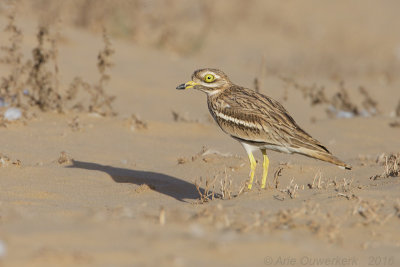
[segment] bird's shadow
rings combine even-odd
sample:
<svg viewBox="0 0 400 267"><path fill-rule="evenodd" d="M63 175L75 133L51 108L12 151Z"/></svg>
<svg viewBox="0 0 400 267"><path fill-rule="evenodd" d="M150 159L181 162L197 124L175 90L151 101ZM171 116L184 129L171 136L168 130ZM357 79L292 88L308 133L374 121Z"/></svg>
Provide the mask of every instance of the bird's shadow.
<svg viewBox="0 0 400 267"><path fill-rule="evenodd" d="M104 165L96 163L72 160L72 165L66 166L69 168L76 168L90 170L101 171L107 173L116 183L128 183L140 185L147 184L151 189L160 193L174 198L180 201L186 202L185 199L199 199L199 193L195 185L175 177L168 175L156 172L135 170ZM199 188L200 192L204 193L204 189Z"/></svg>

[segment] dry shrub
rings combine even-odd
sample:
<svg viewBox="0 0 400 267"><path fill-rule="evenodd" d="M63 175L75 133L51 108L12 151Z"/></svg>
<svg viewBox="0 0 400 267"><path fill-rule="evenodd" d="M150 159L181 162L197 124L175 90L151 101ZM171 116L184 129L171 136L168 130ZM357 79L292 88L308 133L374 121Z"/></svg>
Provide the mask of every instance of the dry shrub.
<svg viewBox="0 0 400 267"><path fill-rule="evenodd" d="M214 177L214 179L212 180L207 177L205 181L205 188L203 189L200 188L201 184L202 186L203 180L201 176L200 178L200 182L199 183L196 178L195 185L199 195L199 199L202 204L208 202L215 199L215 185L217 178L218 177Z"/></svg>
<svg viewBox="0 0 400 267"><path fill-rule="evenodd" d="M200 181L199 183L196 178L195 182L195 186L198 192L199 196L200 203L205 203L215 199L229 200L237 197L241 195L247 187L247 183L240 184L238 188L234 187L232 179L228 177L226 169L225 169L223 178L219 179L219 189L216 188L218 177L216 174L213 179L207 178L206 177L204 189L201 188L203 180L200 176ZM217 190L220 193L216 193Z"/></svg>
<svg viewBox="0 0 400 267"><path fill-rule="evenodd" d="M375 115L380 113L380 111L378 109L378 102L372 98L368 92L364 87L360 86L359 89L360 94L363 96L363 100L361 104L364 109L368 114Z"/></svg>
<svg viewBox="0 0 400 267"><path fill-rule="evenodd" d="M63 89L63 86L59 84L58 76L59 72L58 61L58 40L59 34L58 29L54 32L50 30L49 25L41 25L38 30L37 35L37 43L36 47L32 49L32 59L24 61L21 51L21 45L23 37L23 33L16 25L16 8L14 4L7 16L8 23L3 31L9 36L9 45L4 45L0 48L4 55L0 59L0 63L7 64L10 68L10 74L3 76L0 86L0 99L3 106L9 105L21 108L27 110L32 107L37 107L43 111L52 111L63 112L69 109L77 109L81 111L94 112L106 116L116 114L113 109L111 104L115 97L109 96L106 92L106 85L110 78L108 71L112 65L111 60L114 50L112 49L110 40L105 29L103 32L103 41L105 45L98 55L97 66L100 76L99 81L92 85L86 82L82 78L77 77L73 80L68 89ZM88 104L81 103L76 100L79 91L84 91L90 96L90 100Z"/></svg>
<svg viewBox="0 0 400 267"><path fill-rule="evenodd" d="M355 103L353 101L350 97L343 81L339 82L339 89L333 96L329 97L326 95L324 86L317 86L315 83L310 86L301 84L290 78L278 77L285 82L287 87L291 87L302 92L304 98L309 100L311 106L320 105L327 105L326 112L329 117L336 118L349 118L357 116L373 116L380 113L377 101L372 98L364 87L360 86L358 91L363 99L361 103L361 107Z"/></svg>
<svg viewBox="0 0 400 267"><path fill-rule="evenodd" d="M7 16L7 24L3 32L9 36L9 45L2 45L0 49L3 53L3 57L0 58L0 63L7 64L10 68L10 74L5 77L3 75L0 87L0 96L4 106L7 103L13 106L21 106L22 91L25 84L26 76L29 67L23 63L23 56L21 50L21 44L23 39L23 35L21 29L17 27L15 22L16 16L16 7L12 5L11 10Z"/></svg>
<svg viewBox="0 0 400 267"><path fill-rule="evenodd" d="M348 90L344 87L344 81L340 82L340 87L339 91L333 97L330 102L331 106L327 110L331 117L342 117L365 116L373 116L379 114L378 105L377 101L372 98L364 87L360 86L359 88L359 92L363 99L361 104L362 108L360 107L351 100L348 94Z"/></svg>
<svg viewBox="0 0 400 267"><path fill-rule="evenodd" d="M296 183L294 183L294 178L292 178L289 185L284 189L283 189L278 190L283 193L287 193L292 200L298 196L298 191L300 188L300 186Z"/></svg>
<svg viewBox="0 0 400 267"><path fill-rule="evenodd" d="M391 177L400 177L400 153L395 153L397 154L384 155L384 154L379 157L378 158L378 163L382 164L384 166L384 170L382 174L378 174L374 176L370 177L370 179L376 180Z"/></svg>
<svg viewBox="0 0 400 267"><path fill-rule="evenodd" d="M48 28L44 26L39 27L37 35L37 45L32 51L32 59L28 60L24 62L21 50L21 45L23 38L23 32L15 25L16 13L15 4L7 16L8 22L4 32L10 36L9 41L9 45L1 48L4 54L0 62L10 66L11 71L8 77L3 77L0 89L0 96L4 102L12 106L21 107L26 109L29 106L38 106L42 111L53 110L61 112L63 109L63 100L58 88L57 43L57 39L56 35L51 35Z"/></svg>
<svg viewBox="0 0 400 267"><path fill-rule="evenodd" d="M347 116L344 114L350 114L348 115L349 117L352 113L355 117L360 115L360 113L359 109L356 104L354 104L350 98L347 90L344 85L344 81L341 81L339 87L339 91L334 95L330 101L329 101L331 105L328 110L329 110L331 117L338 116L338 112L342 112L343 116Z"/></svg>
<svg viewBox="0 0 400 267"><path fill-rule="evenodd" d="M311 189L320 189L322 188L322 184L326 184L325 183L322 179L322 174L320 171L316 173L313 180L312 184L308 184L308 187Z"/></svg>
<svg viewBox="0 0 400 267"><path fill-rule="evenodd" d="M100 77L97 83L91 84L87 82L81 77L75 77L65 95L64 99L70 102L75 99L80 91L84 91L88 93L90 97L90 101L87 107L81 102L76 102L71 108L80 111L85 111L99 114L103 116L113 116L117 113L113 110L112 103L115 99L115 96L110 96L106 93L105 86L109 82L110 78L108 71L113 65L111 57L115 52L111 46L111 42L106 30L103 28L103 35L104 48L99 53L97 59L97 66L100 76Z"/></svg>
<svg viewBox="0 0 400 267"><path fill-rule="evenodd" d="M32 106L37 106L43 111L56 110L54 111L63 112L63 97L59 91L58 84L57 47L57 41L49 32L49 28L45 26L40 26L37 33L37 47L32 50L33 61L27 61L27 66L29 66L29 76L26 85L30 88L25 94L28 98L28 103ZM51 69L50 64L53 64L53 70Z"/></svg>
<svg viewBox="0 0 400 267"><path fill-rule="evenodd" d="M233 191L232 184L232 179L228 179L228 177L225 169L225 174L224 178L220 180L220 188L221 198L224 199L231 199L233 196L232 189Z"/></svg>
<svg viewBox="0 0 400 267"><path fill-rule="evenodd" d="M245 182L241 185L239 187L236 194L235 191L236 191L234 188L232 179L229 178L227 172L226 167L224 171L224 176L220 181L220 187L219 189L220 193L219 197L224 200L229 199L235 198L241 195L247 187L247 182Z"/></svg>
<svg viewBox="0 0 400 267"><path fill-rule="evenodd" d="M98 113L104 115L116 115L111 105L115 98L115 96L110 96L106 94L105 90L105 86L110 79L110 75L106 72L112 67L111 56L116 52L112 49L110 39L104 27L103 32L103 36L104 48L99 52L97 66L100 74L100 78L97 84L94 84L88 92L91 96L91 101L89 107L89 111Z"/></svg>
<svg viewBox="0 0 400 267"><path fill-rule="evenodd" d="M280 79L286 84L286 88L288 88L292 87L295 89L300 91L305 99L309 99L310 101L311 106L317 105L320 104L326 104L330 102L325 94L325 90L324 86L317 86L315 83L310 86L304 85L299 83L293 79L287 77L279 76ZM283 98L286 100L287 96Z"/></svg>
<svg viewBox="0 0 400 267"><path fill-rule="evenodd" d="M336 176L334 179L330 178L323 178L321 171L318 171L315 175L313 179L313 182L308 184L307 185L309 189L320 189L327 190L333 187L334 191L338 192L338 196L344 196L348 198L353 198L353 194L351 197L347 194L350 193L356 188L353 184L353 179L348 179L344 178L338 181L337 182Z"/></svg>

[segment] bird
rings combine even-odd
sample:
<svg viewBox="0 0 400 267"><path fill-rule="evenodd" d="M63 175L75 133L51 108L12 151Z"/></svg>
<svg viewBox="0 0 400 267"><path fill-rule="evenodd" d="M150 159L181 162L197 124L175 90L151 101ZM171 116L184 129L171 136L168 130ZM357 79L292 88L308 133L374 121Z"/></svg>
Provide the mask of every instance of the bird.
<svg viewBox="0 0 400 267"><path fill-rule="evenodd" d="M261 183L262 190L266 187L268 173L269 161L267 150L282 152L291 154L295 153L334 164L344 169L350 170L351 166L333 156L329 150L300 127L284 107L277 101L263 94L259 93L254 90L233 84L223 71L213 68L204 68L194 71L189 82L178 85L175 89L182 90L191 88L206 93L208 108L213 118L222 130L224 132L241 143L249 158L250 164L250 172L247 187L250 190L252 186L257 163L253 154L254 151L260 150L263 156L263 173Z"/></svg>

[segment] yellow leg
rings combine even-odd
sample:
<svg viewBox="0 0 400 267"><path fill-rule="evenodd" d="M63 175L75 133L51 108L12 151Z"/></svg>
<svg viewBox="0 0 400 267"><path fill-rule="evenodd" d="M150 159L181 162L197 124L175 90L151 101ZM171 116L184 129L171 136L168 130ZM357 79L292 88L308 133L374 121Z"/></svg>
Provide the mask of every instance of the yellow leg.
<svg viewBox="0 0 400 267"><path fill-rule="evenodd" d="M252 185L254 177L256 165L256 161L252 153L250 152L248 155L250 162L250 167L251 169L250 174L250 178L248 186L249 191L252 187Z"/></svg>
<svg viewBox="0 0 400 267"><path fill-rule="evenodd" d="M261 151L263 155L263 174L262 178L261 187L263 190L266 186L267 176L268 174L269 160L265 149L261 149Z"/></svg>

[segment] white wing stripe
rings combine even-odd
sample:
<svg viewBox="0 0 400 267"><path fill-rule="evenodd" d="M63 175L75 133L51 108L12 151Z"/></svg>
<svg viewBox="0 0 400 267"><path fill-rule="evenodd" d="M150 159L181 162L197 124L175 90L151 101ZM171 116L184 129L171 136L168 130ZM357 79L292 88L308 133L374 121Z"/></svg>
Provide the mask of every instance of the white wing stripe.
<svg viewBox="0 0 400 267"><path fill-rule="evenodd" d="M252 122L246 121L241 120L227 115L222 113L215 110L215 112L214 110L216 116L224 120L232 122L236 124L242 125L247 127L259 129L261 130L262 129L261 125L256 124Z"/></svg>

